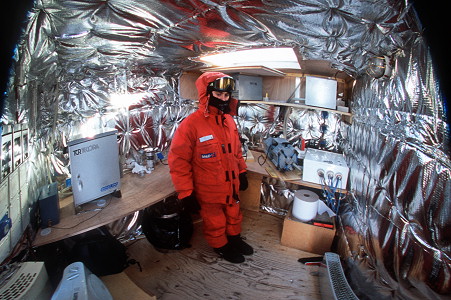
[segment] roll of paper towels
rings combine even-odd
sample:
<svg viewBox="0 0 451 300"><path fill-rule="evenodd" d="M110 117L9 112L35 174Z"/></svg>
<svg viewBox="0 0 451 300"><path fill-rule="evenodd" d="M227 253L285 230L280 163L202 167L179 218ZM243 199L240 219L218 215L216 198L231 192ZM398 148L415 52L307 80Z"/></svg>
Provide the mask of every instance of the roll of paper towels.
<svg viewBox="0 0 451 300"><path fill-rule="evenodd" d="M292 213L296 218L302 221L307 222L311 220L316 216L318 212L318 208L319 196L315 193L311 191L307 190L297 190L294 194L294 199Z"/></svg>

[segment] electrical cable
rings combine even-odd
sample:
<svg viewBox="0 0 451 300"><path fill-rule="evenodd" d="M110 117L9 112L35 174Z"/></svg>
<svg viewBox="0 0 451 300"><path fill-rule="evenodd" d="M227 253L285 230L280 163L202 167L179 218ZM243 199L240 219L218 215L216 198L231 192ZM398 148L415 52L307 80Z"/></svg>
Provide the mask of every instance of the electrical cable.
<svg viewBox="0 0 451 300"><path fill-rule="evenodd" d="M265 152L265 157L262 156L264 155L260 155L257 159L257 161L261 167L262 166L266 163L268 157L266 153ZM264 159L262 163L261 161L261 157L262 158Z"/></svg>
<svg viewBox="0 0 451 300"><path fill-rule="evenodd" d="M274 149L275 145L271 144L268 148L266 152L267 153L264 153L266 157L265 157L263 162L260 162L260 158L264 157L262 156L264 155L260 155L257 159L257 161L259 164L261 166L266 163L267 159L268 159L269 155L268 156L270 149L271 151L271 147L273 147Z"/></svg>
<svg viewBox="0 0 451 300"><path fill-rule="evenodd" d="M112 194L110 194L107 200L107 201L106 205L100 208L93 209L80 212L83 213L95 211L97 211L95 214L85 220L82 221L72 226L68 227L51 226L50 228L61 229L72 229L85 222L95 217L106 208L108 207L111 202Z"/></svg>
<svg viewBox="0 0 451 300"><path fill-rule="evenodd" d="M320 179L321 187L323 191L323 195L326 199L326 202L329 207L337 214L340 206L340 203L343 198L343 193L337 192L337 190L341 190L342 188L341 189L342 178L338 176L335 177L335 184L334 186L333 177L329 175L329 183L327 183L324 174L321 176L320 174ZM340 193L339 194L338 198L336 197L336 193Z"/></svg>

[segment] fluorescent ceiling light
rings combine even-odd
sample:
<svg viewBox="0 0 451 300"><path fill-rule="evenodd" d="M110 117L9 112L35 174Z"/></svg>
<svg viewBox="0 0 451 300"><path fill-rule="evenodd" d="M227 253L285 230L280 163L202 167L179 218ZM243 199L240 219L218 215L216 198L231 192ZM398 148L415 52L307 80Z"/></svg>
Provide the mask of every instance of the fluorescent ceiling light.
<svg viewBox="0 0 451 300"><path fill-rule="evenodd" d="M296 56L292 48L263 48L261 49L257 49L245 50L220 54L208 55L200 58L200 60L208 63L213 66L222 67L249 66L264 66L270 68L280 68L301 69Z"/></svg>
<svg viewBox="0 0 451 300"><path fill-rule="evenodd" d="M128 94L111 94L110 97L110 102L113 107L118 108L122 108L130 106L139 103L144 97L148 93L140 93L130 94L126 93Z"/></svg>

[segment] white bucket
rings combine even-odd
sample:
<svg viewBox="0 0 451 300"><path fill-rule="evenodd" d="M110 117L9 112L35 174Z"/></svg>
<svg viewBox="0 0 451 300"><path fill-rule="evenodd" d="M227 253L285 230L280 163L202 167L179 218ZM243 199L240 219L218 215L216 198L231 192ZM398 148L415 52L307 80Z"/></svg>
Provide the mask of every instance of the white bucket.
<svg viewBox="0 0 451 300"><path fill-rule="evenodd" d="M313 219L317 215L318 211L318 206L319 196L315 193L311 191L307 190L298 190L295 192L292 212L293 216L302 221L307 222Z"/></svg>

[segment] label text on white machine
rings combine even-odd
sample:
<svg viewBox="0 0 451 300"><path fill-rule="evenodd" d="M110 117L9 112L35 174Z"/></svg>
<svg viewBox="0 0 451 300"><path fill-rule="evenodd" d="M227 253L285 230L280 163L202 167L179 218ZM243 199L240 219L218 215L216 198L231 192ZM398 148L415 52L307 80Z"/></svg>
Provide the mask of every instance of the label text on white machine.
<svg viewBox="0 0 451 300"><path fill-rule="evenodd" d="M86 147L84 147L77 149L73 150L73 152L74 156L81 155L81 154L93 151L98 149L101 147L97 144L93 144Z"/></svg>
<svg viewBox="0 0 451 300"><path fill-rule="evenodd" d="M101 188L101 192L103 192L109 189L110 189L114 188L118 186L118 182L116 182L105 186Z"/></svg>

